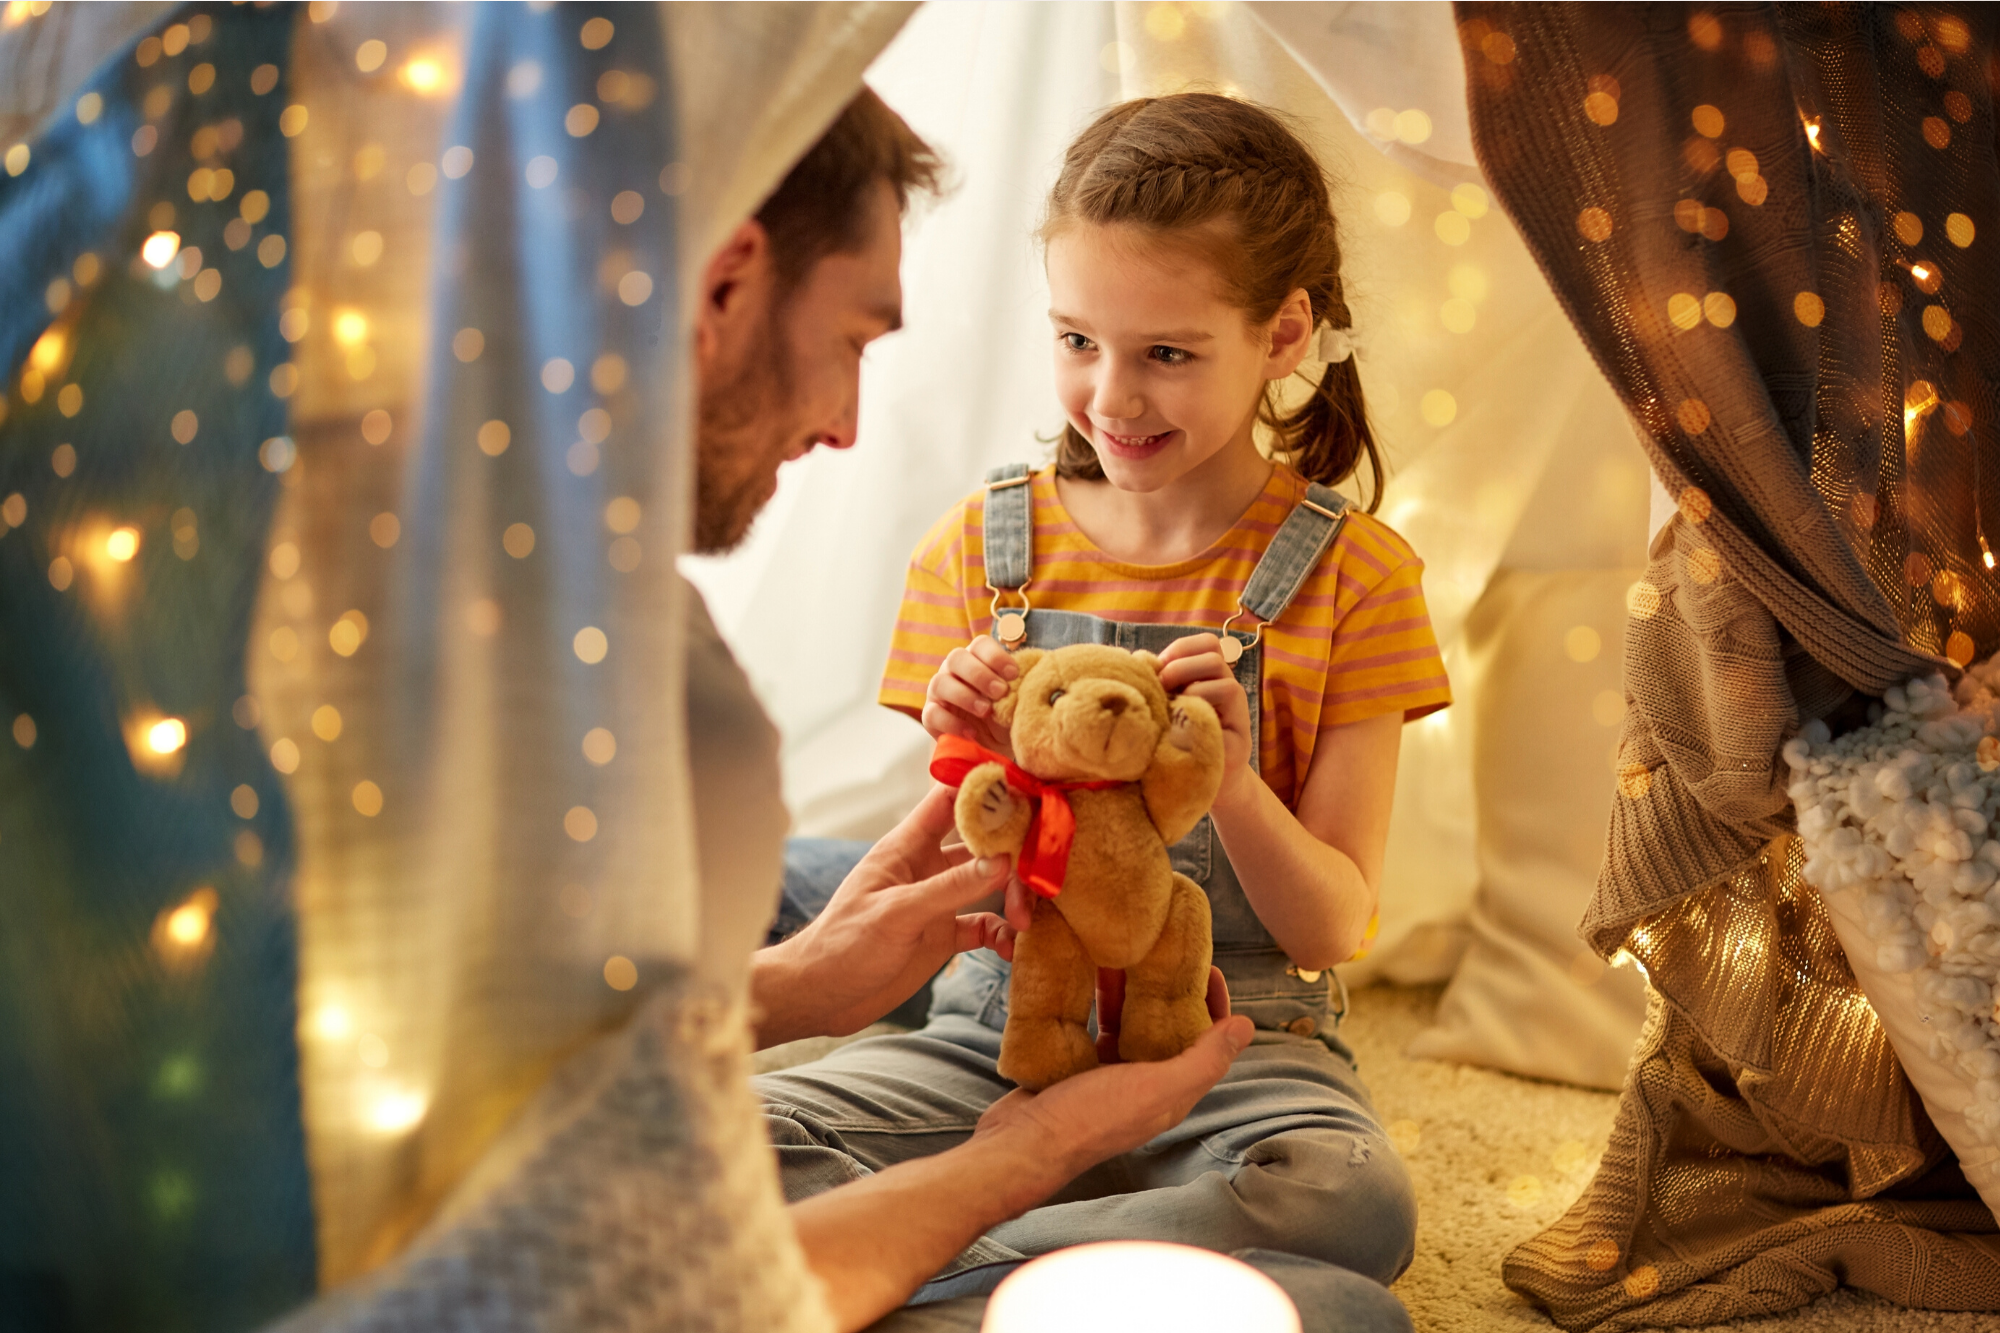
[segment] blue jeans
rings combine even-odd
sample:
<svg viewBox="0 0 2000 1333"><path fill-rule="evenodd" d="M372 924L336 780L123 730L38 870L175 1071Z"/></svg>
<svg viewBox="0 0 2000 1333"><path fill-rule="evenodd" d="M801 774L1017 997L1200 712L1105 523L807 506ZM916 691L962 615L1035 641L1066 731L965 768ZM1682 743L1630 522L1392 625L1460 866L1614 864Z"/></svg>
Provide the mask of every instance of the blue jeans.
<svg viewBox="0 0 2000 1333"><path fill-rule="evenodd" d="M822 912L842 881L872 846L868 841L795 837L786 839L783 886L777 915L767 935L766 945L775 944L802 929Z"/></svg>
<svg viewBox="0 0 2000 1333"><path fill-rule="evenodd" d="M1414 1251L1415 1203L1407 1172L1378 1124L1365 1090L1337 1042L1261 1029L1224 1078L1181 1124L1141 1148L1093 1168L1039 1208L992 1229L924 1287L909 1307L876 1326L899 1333L976 1329L986 1294L1025 1259L1069 1245L1115 1239L1171 1240L1245 1257L1292 1293L1307 1330L1407 1331L1408 1316L1385 1288L1408 1266ZM756 1078L788 1200L800 1199L966 1141L984 1110L1013 1086L996 1073L1000 1031L984 1021L1004 980L999 964L982 952L961 956L937 985L928 1025L920 1031L853 1042L822 1060ZM843 851L823 842L796 839L787 851L786 912L797 913L831 896L832 887L808 881L838 868Z"/></svg>

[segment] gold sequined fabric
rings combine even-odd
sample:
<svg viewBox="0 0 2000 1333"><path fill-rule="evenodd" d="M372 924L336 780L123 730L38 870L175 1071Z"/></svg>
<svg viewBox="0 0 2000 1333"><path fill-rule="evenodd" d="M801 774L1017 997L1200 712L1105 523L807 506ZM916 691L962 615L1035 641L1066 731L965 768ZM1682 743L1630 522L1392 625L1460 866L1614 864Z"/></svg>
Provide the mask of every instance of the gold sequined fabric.
<svg viewBox="0 0 2000 1333"><path fill-rule="evenodd" d="M1990 73L2000 22L1986 5L1459 5L1475 146L1490 183L1628 411L1676 512L1654 541L1649 570L1628 596L1625 732L1604 868L1581 933L1605 957L1627 947L1650 967L1656 1007L1630 1072L1611 1153L1577 1210L1510 1260L1507 1280L1572 1328L1705 1322L1797 1306L1841 1281L1930 1308L2000 1308L2000 1249L1917 1103L1797 868L1779 746L1810 718L1853 724L1868 695L1994 651L2000 610L1983 513L1992 508L2000 297L2000 189Z"/></svg>
<svg viewBox="0 0 2000 1333"><path fill-rule="evenodd" d="M1654 983L1648 1017L1601 1166L1579 1202L1555 1225L1511 1253L1502 1270L1507 1285L1545 1306L1561 1327L1627 1329L1708 1324L1790 1309L1845 1283L1905 1304L1934 1309L2000 1309L2000 1234L1913 1095L1876 1015L1855 980L1816 891L1803 880L1800 843L1790 836L1776 840L1747 866L1633 931L1629 946Z"/></svg>

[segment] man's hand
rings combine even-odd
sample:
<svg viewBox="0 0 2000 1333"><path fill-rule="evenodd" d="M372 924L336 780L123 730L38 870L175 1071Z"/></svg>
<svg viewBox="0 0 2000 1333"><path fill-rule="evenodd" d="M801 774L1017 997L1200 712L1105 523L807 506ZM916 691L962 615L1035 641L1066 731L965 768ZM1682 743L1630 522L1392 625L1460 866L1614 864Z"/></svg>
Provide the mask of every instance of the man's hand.
<svg viewBox="0 0 2000 1333"><path fill-rule="evenodd" d="M752 997L761 1013L757 1029L759 1048L804 1036L849 1034L870 1024L909 998L955 953L989 946L1010 959L1017 929L990 911L961 915L962 909L1008 886L1011 858L971 859L961 848L952 854L939 849L942 838L953 830L953 791L940 786L933 789L901 824L878 842L847 877L818 918L794 936L752 956Z"/></svg>
<svg viewBox="0 0 2000 1333"><path fill-rule="evenodd" d="M971 1142L1015 1140L1024 1145L1032 1160L1048 1162L1057 1187L1102 1161L1139 1146L1178 1124L1227 1072L1234 1058L1250 1043L1254 1029L1248 1018L1233 1016L1222 1019L1181 1055L1165 1061L1105 1065L1067 1079L1037 1094L1017 1089L993 1104L981 1118Z"/></svg>
<svg viewBox="0 0 2000 1333"><path fill-rule="evenodd" d="M824 1285L841 1329L862 1329L906 1300L911 1292L993 1225L1027 1211L1094 1164L1143 1144L1181 1121L1251 1040L1250 1020L1236 1016L1220 1022L1184 1053L1169 1061L1102 1066L1035 1094L1016 1090L990 1106L970 1140L944 1152L904 1161L792 1205L790 1211L808 1262Z"/></svg>

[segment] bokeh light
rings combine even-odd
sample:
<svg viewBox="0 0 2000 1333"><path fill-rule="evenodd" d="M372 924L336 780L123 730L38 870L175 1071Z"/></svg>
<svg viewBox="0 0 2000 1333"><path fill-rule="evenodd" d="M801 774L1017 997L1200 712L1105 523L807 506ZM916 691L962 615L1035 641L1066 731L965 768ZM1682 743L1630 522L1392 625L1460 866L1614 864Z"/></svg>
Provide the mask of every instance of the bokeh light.
<svg viewBox="0 0 2000 1333"><path fill-rule="evenodd" d="M154 723L146 730L146 744L156 755L170 755L180 751L186 743L188 734L185 722L179 718L167 717Z"/></svg>

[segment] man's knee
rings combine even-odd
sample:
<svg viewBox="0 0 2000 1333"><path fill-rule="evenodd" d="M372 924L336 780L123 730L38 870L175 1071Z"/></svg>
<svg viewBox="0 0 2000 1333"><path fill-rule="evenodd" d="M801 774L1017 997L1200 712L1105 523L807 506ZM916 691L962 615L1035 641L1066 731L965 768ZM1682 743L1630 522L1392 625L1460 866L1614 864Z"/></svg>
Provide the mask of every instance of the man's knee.
<svg viewBox="0 0 2000 1333"><path fill-rule="evenodd" d="M1416 1197L1406 1166L1383 1136L1312 1128L1277 1135L1257 1145L1236 1182L1238 1192L1262 1219L1269 1236L1262 1247L1302 1256L1352 1271L1385 1286L1401 1275L1414 1257Z"/></svg>
<svg viewBox="0 0 2000 1333"><path fill-rule="evenodd" d="M872 1171L842 1143L840 1135L810 1115L795 1108L767 1103L764 1109L764 1124L776 1154L782 1191L790 1204L866 1177Z"/></svg>

